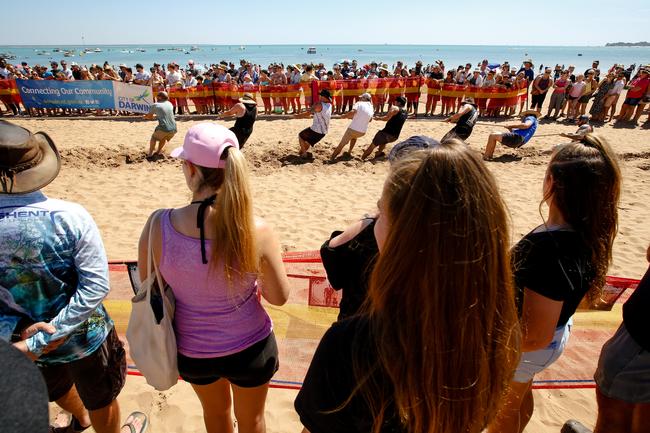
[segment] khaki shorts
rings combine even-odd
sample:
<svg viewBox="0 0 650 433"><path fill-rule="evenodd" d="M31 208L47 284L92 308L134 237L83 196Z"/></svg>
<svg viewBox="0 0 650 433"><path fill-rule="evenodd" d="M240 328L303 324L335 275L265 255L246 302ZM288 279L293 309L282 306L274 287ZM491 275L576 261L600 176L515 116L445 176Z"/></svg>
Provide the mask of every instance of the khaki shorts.
<svg viewBox="0 0 650 433"><path fill-rule="evenodd" d="M168 141L172 139L176 133L175 131L170 132L164 131L160 129L156 129L152 135L152 138L158 141Z"/></svg>
<svg viewBox="0 0 650 433"><path fill-rule="evenodd" d="M341 143L347 143L353 139L357 139L365 135L365 133L356 131L349 128L348 127L344 135L341 140Z"/></svg>

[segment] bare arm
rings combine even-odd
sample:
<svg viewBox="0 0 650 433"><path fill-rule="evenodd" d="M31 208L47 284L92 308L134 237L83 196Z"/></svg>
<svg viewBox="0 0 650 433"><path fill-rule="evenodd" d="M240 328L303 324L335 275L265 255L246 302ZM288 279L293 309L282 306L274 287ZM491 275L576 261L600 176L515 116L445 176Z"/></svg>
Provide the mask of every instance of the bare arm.
<svg viewBox="0 0 650 433"><path fill-rule="evenodd" d="M399 109L393 107L386 115L378 117L375 119L382 121L386 121L390 120L393 116L395 116Z"/></svg>
<svg viewBox="0 0 650 433"><path fill-rule="evenodd" d="M523 339L521 349L525 352L529 352L542 349L546 347L551 343L562 308L564 302L553 300L526 288L524 294L524 300L522 312L521 323L523 335Z"/></svg>
<svg viewBox="0 0 650 433"><path fill-rule="evenodd" d="M234 116L238 117L242 115L245 110L245 108L242 103L237 103L229 110L217 116L218 120L225 117Z"/></svg>
<svg viewBox="0 0 650 433"><path fill-rule="evenodd" d="M270 303L277 306L284 305L288 300L290 289L290 285L282 259L280 243L277 236L269 224L260 219L256 219L256 230L258 246L260 254L260 266L261 292L263 297Z"/></svg>

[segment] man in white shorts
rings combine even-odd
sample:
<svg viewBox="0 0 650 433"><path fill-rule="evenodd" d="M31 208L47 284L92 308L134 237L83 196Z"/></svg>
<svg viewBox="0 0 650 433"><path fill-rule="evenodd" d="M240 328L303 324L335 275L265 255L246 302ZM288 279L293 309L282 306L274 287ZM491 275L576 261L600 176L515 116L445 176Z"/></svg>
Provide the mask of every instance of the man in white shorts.
<svg viewBox="0 0 650 433"><path fill-rule="evenodd" d="M356 143L357 139L365 135L374 113L374 109L371 100L371 95L368 93L364 93L359 97L359 101L355 103L352 110L341 117L344 118L352 118L352 121L343 136L340 142L330 158L333 162L346 144L350 144L349 149L347 153L351 153Z"/></svg>

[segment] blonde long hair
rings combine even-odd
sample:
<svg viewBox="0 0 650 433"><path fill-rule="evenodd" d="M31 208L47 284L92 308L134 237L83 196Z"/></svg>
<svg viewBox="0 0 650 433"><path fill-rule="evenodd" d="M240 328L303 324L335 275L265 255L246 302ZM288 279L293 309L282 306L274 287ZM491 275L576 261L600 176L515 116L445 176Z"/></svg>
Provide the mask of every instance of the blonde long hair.
<svg viewBox="0 0 650 433"><path fill-rule="evenodd" d="M429 150L411 152L394 164L385 185L383 198L386 204L390 229L371 278L367 311L371 344L377 357L369 357L361 341L354 343L353 367L358 384L352 395L358 393L365 399L374 420L373 433L379 433L389 420L393 407L405 432L417 433L478 433L495 417L519 358L520 331L517 317L509 253L508 216L493 177L479 158L460 140L451 140Z"/></svg>
<svg viewBox="0 0 650 433"><path fill-rule="evenodd" d="M230 147L224 153L226 157L226 169L214 168L208 168L196 165L201 177L199 188L208 188L218 192L214 205L214 218L210 222L214 228L214 237L212 241L212 253L209 265L214 268L223 265L225 275L230 282L235 277L242 276L247 273L257 273L259 269L259 257L256 245L252 198L249 182L247 163L242 153L234 147Z"/></svg>

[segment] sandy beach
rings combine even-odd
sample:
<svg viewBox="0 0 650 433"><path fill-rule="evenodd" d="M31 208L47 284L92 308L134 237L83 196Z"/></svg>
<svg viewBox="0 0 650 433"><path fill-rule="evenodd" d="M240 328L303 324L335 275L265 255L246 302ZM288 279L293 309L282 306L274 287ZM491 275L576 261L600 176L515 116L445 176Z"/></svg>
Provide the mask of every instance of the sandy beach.
<svg viewBox="0 0 650 433"><path fill-rule="evenodd" d="M101 231L109 259L134 259L140 231L150 213L157 208L180 206L190 200L179 162L169 158L151 163L143 158L154 123L126 118L115 119L20 119L15 122L33 131L47 131L60 149L63 165L60 176L44 190L49 196L79 202L93 215ZM361 161L358 157L384 122L372 122L367 135L359 140L351 158L330 165L326 162L350 120L332 120L330 132L313 150L315 160L305 163L297 159L297 133L310 124L310 120L260 120L243 151L250 165L256 213L274 224L286 251L316 250L333 230L342 229L365 213L374 211L388 167L387 161ZM648 129L619 127L607 124L596 128L596 132L606 137L619 155L623 174L623 190L619 216L619 231L614 248L614 260L608 274L639 279L646 268L645 251L650 239L650 226L646 223L650 208L650 135ZM496 161L486 163L496 177L510 212L512 223L512 244L542 221L540 206L542 183L553 145L567 140L549 136L536 138L518 151L497 146ZM155 393L140 377L130 376L120 398L124 417L132 410L141 410L151 416L151 432L204 432L200 404L188 384L182 382L167 393ZM592 428L597 410L593 389L576 390L540 390L535 392L536 408L533 419L526 431L532 433L556 432L567 418L577 418ZM272 389L267 404L267 427L270 432L298 432L302 428L292 406L296 391ZM451 125L429 119L408 120L401 136L426 135L439 138L446 133ZM505 130L496 122L481 121L467 142L477 151L483 151L489 132ZM185 132L199 120L179 120L178 133L166 148L167 152L181 145ZM575 126L556 123L541 123L537 135L575 131ZM604 316L610 324L620 323L621 311L619 305ZM222 122L229 127L233 122Z"/></svg>

